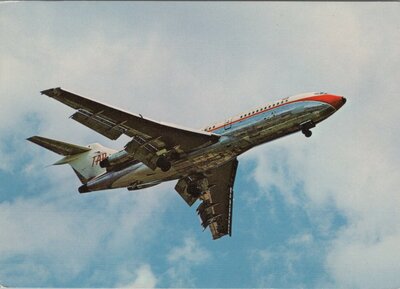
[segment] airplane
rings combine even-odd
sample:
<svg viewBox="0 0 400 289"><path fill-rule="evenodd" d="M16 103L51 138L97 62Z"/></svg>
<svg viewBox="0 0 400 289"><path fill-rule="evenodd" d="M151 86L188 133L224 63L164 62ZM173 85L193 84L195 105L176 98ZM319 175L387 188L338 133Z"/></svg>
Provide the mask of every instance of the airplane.
<svg viewBox="0 0 400 289"><path fill-rule="evenodd" d="M233 189L238 163L237 157L254 147L300 131L308 138L312 135L311 129L334 113L346 103L345 97L323 92L306 93L280 99L210 125L202 129L192 129L153 120L78 95L57 87L40 92L76 110L71 118L104 136L114 141L124 134L131 140L119 151L107 148L97 143L81 146L38 136L34 136L26 139L64 157L53 165L70 164L83 185L79 187L79 194L102 190L121 188L137 190L157 185L165 181L178 180L174 189L190 207L197 201L201 202L197 210L204 231L208 226L214 240L226 235L232 236Z"/></svg>

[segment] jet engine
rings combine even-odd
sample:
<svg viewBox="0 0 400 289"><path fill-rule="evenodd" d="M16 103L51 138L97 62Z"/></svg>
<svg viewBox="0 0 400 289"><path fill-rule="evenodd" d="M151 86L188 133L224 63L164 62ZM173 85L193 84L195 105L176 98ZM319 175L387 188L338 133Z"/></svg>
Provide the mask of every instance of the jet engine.
<svg viewBox="0 0 400 289"><path fill-rule="evenodd" d="M103 160L99 163L100 167L105 168L112 166L118 165L133 159L133 155L128 153L126 150L122 150L113 154L112 154Z"/></svg>

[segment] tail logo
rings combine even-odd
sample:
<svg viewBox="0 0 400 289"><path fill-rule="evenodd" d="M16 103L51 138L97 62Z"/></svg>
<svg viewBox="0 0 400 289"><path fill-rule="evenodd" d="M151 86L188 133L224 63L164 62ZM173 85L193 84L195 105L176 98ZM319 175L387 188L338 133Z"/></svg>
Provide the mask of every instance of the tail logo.
<svg viewBox="0 0 400 289"><path fill-rule="evenodd" d="M99 165L99 163L103 160L107 158L107 154L108 153L105 152L101 153L92 157L93 161L92 159L92 167Z"/></svg>

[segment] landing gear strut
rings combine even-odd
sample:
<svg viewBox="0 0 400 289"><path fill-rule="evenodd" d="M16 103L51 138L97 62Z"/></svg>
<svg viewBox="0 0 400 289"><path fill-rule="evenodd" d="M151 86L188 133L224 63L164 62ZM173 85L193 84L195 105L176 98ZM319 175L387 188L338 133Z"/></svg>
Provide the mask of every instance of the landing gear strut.
<svg viewBox="0 0 400 289"><path fill-rule="evenodd" d="M301 129L303 134L308 138L311 137L312 133L310 129L315 127L316 126L314 122L311 120L305 122L300 124Z"/></svg>

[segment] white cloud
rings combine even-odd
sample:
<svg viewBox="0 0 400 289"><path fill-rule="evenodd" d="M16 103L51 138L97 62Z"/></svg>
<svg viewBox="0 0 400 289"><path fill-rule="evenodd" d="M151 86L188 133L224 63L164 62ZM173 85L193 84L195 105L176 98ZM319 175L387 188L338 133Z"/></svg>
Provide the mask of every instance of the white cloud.
<svg viewBox="0 0 400 289"><path fill-rule="evenodd" d="M356 240L352 241L348 241L348 239L341 236L336 240L332 249L327 257L327 267L336 283L341 285L341 287L352 288L396 288L399 284L399 279L398 272L400 272L400 266L399 262L400 258L399 246L400 240L400 233L395 235L375 235L376 240L368 242ZM355 230L348 230L351 235L360 232Z"/></svg>
<svg viewBox="0 0 400 289"><path fill-rule="evenodd" d="M303 263L306 263L306 258L317 259L321 251L319 247L314 242L311 234L305 233L293 237L281 244L261 249L253 249L248 257L251 262L251 270L255 283L259 287L287 287L294 283L298 287L303 287L304 273L302 269Z"/></svg>
<svg viewBox="0 0 400 289"><path fill-rule="evenodd" d="M48 193L30 198L22 198L12 202L0 202L0 226L4 233L0 239L0 276L8 276L7 283L11 285L25 286L32 285L39 286L52 279L61 284L66 284L81 274L94 259L106 260L110 257L105 252L119 252L123 249L129 257L138 254L140 249L132 246L133 243L142 242L161 232L157 231L164 209L173 194L166 194L165 186L149 191L138 192L134 194L117 190L108 195L104 194L96 198L71 192L71 181L66 179L62 185L59 183L50 188ZM5 265L15 256L22 256L20 264L10 267ZM58 193L54 196L57 186L63 187L62 194ZM144 281L143 276L136 280L137 284ZM146 273L144 266L138 276ZM44 259L47 266L39 266ZM152 284L149 278L148 285Z"/></svg>
<svg viewBox="0 0 400 289"><path fill-rule="evenodd" d="M192 237L186 237L183 241L183 245L174 247L168 252L167 259L171 265L167 272L169 287L190 287L195 286L196 278L192 271L193 267L196 267L202 265L209 260L210 256L210 252L206 249L200 244Z"/></svg>
<svg viewBox="0 0 400 289"><path fill-rule="evenodd" d="M167 257L170 262L189 262L194 264L198 264L202 263L207 260L210 256L209 252L204 249L194 238L190 237L186 237L183 242L184 244L180 247L175 247L171 249Z"/></svg>
<svg viewBox="0 0 400 289"><path fill-rule="evenodd" d="M3 233L0 239L0 262L4 264L10 258L17 255L23 256L22 263L18 266L10 268L2 265L1 273L7 272L16 279L12 280L6 280L11 284L21 282L24 277L20 276L16 273L19 269L22 275L29 275L40 270L48 278L56 272L69 272L70 278L79 273L88 260L98 248L96 245L97 241L102 234L101 230L82 221L85 214L75 214L70 210L63 210L59 205L52 203L44 203L34 199L21 199L11 203L2 202L0 205L0 225ZM37 274L36 277L31 277L30 283L38 284L43 278L43 274ZM39 266L40 260L45 260L52 266ZM58 275L60 279L63 279L62 275Z"/></svg>
<svg viewBox="0 0 400 289"><path fill-rule="evenodd" d="M123 273L119 273L124 276L120 277L124 279L130 279L134 281L127 281L119 282L119 284L115 286L117 287L130 288L155 288L155 287L157 283L157 278L154 274L149 264L141 264L132 274L130 270L125 269Z"/></svg>

